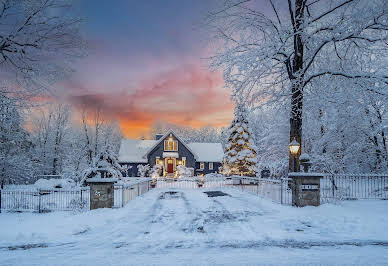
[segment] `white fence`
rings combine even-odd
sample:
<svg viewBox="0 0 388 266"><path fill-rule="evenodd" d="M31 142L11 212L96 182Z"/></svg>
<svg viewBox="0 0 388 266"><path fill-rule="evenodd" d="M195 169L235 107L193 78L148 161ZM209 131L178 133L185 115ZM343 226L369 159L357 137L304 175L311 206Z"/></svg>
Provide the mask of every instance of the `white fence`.
<svg viewBox="0 0 388 266"><path fill-rule="evenodd" d="M366 175L344 174L326 174L321 180L321 202L330 202L334 200L343 200L366 199L388 199L388 174L370 174Z"/></svg>
<svg viewBox="0 0 388 266"><path fill-rule="evenodd" d="M169 188L185 189L206 188L204 189L228 188L233 187L247 192L256 194L282 204L291 205L292 201L292 193L291 188L292 180L287 178L281 179L268 179L236 176L228 177L218 175L213 176L184 178L173 179L167 178L160 178L156 179L156 188ZM70 189L37 190L27 189L19 190L15 189L9 190L0 190L0 211L34 211L39 212L77 210L90 210L90 192L88 187ZM384 199L388 200L388 174L382 175L338 175L326 174L321 180L321 203L330 202L338 200L363 199ZM120 184L115 184L114 191L114 208L124 207L129 201L147 192L151 189L151 179L143 178Z"/></svg>
<svg viewBox="0 0 388 266"><path fill-rule="evenodd" d="M90 210L90 192L89 187L77 187L79 188L67 189L37 190L30 189L16 190L18 189L6 190L0 190L0 211L13 211L17 212L30 211L43 212L58 211L81 210ZM114 189L114 207L117 208L122 207L130 201L138 196L143 194L150 190L150 179L143 179L127 183L119 184L115 184Z"/></svg>
<svg viewBox="0 0 388 266"><path fill-rule="evenodd" d="M126 205L129 201L147 192L151 189L151 180L149 179L145 179L147 180L136 182L135 182L128 184L119 184L115 185L114 202L114 207L122 207Z"/></svg>
<svg viewBox="0 0 388 266"><path fill-rule="evenodd" d="M292 193L288 185L289 179L283 179L279 180L275 179L269 179L235 176L230 177L220 176L213 176L207 177L178 178L178 179L160 178L156 179L156 188L173 188L186 189L203 188L207 189L226 188L232 188L232 187L268 198L278 203L290 205L292 201L291 200Z"/></svg>

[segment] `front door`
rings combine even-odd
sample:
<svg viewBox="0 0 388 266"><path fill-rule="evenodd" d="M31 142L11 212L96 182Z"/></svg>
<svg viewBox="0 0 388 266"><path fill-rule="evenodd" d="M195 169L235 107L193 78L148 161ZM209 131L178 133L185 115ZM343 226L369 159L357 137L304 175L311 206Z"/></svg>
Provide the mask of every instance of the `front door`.
<svg viewBox="0 0 388 266"><path fill-rule="evenodd" d="M173 160L169 159L167 161L167 172L169 173L173 173Z"/></svg>

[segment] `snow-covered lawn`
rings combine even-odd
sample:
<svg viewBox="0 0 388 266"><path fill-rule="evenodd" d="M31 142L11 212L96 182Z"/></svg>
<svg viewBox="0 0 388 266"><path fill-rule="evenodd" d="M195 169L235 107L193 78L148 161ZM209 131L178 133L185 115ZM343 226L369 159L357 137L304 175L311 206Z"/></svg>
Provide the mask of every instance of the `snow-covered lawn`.
<svg viewBox="0 0 388 266"><path fill-rule="evenodd" d="M122 209L101 209L83 213L59 212L45 214L29 213L0 213L0 265L41 265L54 264L69 265L181 264L291 264L331 264L386 265L388 258L388 201L377 200L344 202L339 205L325 204L319 207L294 208L277 204L248 193L232 189L222 189L231 196L209 197L202 192L207 190L154 189L129 203Z"/></svg>

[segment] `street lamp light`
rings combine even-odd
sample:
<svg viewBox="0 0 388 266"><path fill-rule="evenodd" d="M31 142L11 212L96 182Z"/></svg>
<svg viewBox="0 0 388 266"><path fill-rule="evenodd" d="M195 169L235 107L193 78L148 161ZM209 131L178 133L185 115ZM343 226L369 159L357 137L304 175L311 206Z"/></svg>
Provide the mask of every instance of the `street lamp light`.
<svg viewBox="0 0 388 266"><path fill-rule="evenodd" d="M297 142L295 138L294 138L289 145L289 150L290 152L293 157L293 172L297 172L297 166L296 157L298 153L300 148L300 144Z"/></svg>

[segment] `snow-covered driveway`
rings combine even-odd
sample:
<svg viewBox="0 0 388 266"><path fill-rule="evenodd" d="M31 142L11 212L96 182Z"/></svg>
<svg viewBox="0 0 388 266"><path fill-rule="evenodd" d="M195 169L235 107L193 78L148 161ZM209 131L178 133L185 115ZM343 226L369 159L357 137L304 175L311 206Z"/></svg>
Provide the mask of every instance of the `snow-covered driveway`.
<svg viewBox="0 0 388 266"><path fill-rule="evenodd" d="M209 197L201 190L162 190L156 189L128 203L125 208L97 210L84 213L59 212L46 214L24 213L14 213L0 214L0 265L45 265L49 264L84 265L159 264L278 264L334 264L385 265L388 261L388 201L354 201L333 205L326 204L319 207L294 208L279 205L253 195L233 189L222 189L230 196Z"/></svg>

